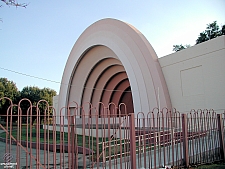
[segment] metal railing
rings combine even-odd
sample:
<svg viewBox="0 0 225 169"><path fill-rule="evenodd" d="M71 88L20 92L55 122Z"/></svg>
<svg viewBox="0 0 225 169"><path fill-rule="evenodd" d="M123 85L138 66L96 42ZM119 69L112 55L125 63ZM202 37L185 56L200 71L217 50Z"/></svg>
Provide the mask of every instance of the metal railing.
<svg viewBox="0 0 225 169"><path fill-rule="evenodd" d="M1 117L0 130L0 163L4 167L27 168L131 168L162 168L166 166L173 166L178 168L204 164L219 161L225 161L225 141L224 139L225 113L219 114L212 110L193 110L185 114L179 113L176 109L170 110L165 108L161 110L156 108L152 112L146 113L126 114L126 105L122 104L118 106L111 104L106 106L101 103L94 108L89 102L84 106L78 106L75 102L63 108L57 114L53 107L48 106L47 102L43 100L39 101L35 106L27 99L23 99L15 106L9 98L1 98L0 102L4 100L9 103L7 110L0 112ZM25 109L23 104L29 105Z"/></svg>

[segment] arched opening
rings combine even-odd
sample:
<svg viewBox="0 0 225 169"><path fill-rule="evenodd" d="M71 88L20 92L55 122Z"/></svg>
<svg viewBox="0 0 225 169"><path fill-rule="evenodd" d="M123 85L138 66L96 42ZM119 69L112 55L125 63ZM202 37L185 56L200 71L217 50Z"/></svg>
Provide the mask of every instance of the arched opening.
<svg viewBox="0 0 225 169"><path fill-rule="evenodd" d="M109 103L114 103L117 108L125 99L121 99L121 97L128 97L128 95L123 96L125 91L127 88L131 89L127 74L124 67L121 62L113 52L108 48L104 46L96 46L89 49L82 57L77 65L76 70L72 80L72 85L70 93L70 98L75 95L78 91L73 91L73 87L77 87L78 83L83 84L83 88L81 88L82 93L80 99L82 105L86 103L91 103L91 105L99 107L98 106L99 103L103 103L107 107ZM129 111L133 113L133 104L131 90L129 99L131 99L129 107ZM103 115L103 113L99 111L99 115ZM112 111L109 112L112 113ZM108 112L103 112L106 113Z"/></svg>
<svg viewBox="0 0 225 169"><path fill-rule="evenodd" d="M118 106L121 102L125 102L127 105L128 112L133 112L136 114L139 112L148 112L159 105L157 92L160 91L160 106L171 108L171 104L168 91L162 71L155 52L151 45L141 33L131 25L121 21L113 19L102 19L89 26L81 35L75 44L71 52L65 67L62 80L62 84L60 88L59 101L59 108L63 107L74 101L79 105L82 105L88 102L94 106L98 106L99 102L104 102L105 105L113 101Z"/></svg>
<svg viewBox="0 0 225 169"><path fill-rule="evenodd" d="M134 111L133 103L131 90L130 85L123 93L123 94L120 99L120 103L124 103L126 105L126 109L127 113L133 113Z"/></svg>

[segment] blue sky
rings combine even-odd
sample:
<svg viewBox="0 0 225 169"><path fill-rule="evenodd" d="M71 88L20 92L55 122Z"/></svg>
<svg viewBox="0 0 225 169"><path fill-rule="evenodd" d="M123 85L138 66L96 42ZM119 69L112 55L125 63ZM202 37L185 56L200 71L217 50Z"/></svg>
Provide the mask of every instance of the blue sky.
<svg viewBox="0 0 225 169"><path fill-rule="evenodd" d="M211 23L216 20L219 25L225 24L225 0L192 0L184 1L172 0L168 1L158 0L101 0L74 0L58 1L18 0L18 2L27 2L29 5L25 8L21 8L9 7L0 2L3 6L0 9L0 18L3 20L0 23L0 77L5 77L15 82L19 90L26 86L36 86L40 88L47 87L54 89L59 93L60 83L65 65L70 52L74 44L82 32L93 23L104 18L115 18L129 23L138 29L146 37L157 53L158 57L162 57L173 52L173 45L178 44L187 44L194 45L199 33L205 30L206 24ZM28 76L22 75L14 72L30 75ZM42 79L46 79L56 82L46 81ZM41 79L30 77L31 76L42 78Z"/></svg>

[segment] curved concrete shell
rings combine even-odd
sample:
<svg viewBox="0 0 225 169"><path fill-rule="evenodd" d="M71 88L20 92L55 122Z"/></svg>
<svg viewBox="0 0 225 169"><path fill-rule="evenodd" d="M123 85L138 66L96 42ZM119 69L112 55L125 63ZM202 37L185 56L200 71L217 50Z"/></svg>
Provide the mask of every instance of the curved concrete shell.
<svg viewBox="0 0 225 169"><path fill-rule="evenodd" d="M64 71L61 84L58 104L59 108L63 107L70 102L75 101L80 105L89 102L94 106L101 102L107 105L108 103L113 102L117 105L122 102L126 103L128 108L128 112L149 112L155 107L166 107L171 108L171 104L167 88L164 77L155 52L152 47L143 35L136 29L132 26L119 20L111 19L104 19L94 23L85 30L78 39L71 52L67 61Z"/></svg>

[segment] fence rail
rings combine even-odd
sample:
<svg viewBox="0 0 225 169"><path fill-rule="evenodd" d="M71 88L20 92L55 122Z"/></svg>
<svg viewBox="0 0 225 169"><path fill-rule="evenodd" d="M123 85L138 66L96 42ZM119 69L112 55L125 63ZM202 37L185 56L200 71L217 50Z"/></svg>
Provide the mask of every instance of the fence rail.
<svg viewBox="0 0 225 169"><path fill-rule="evenodd" d="M0 165L8 167L13 166L17 168L104 168L156 168L168 166L173 166L179 168L208 163L212 163L216 161L225 161L225 142L224 138L225 118L225 113L219 114L212 110L192 110L188 113L183 114L174 109L172 111L165 108L161 110L155 108L152 112L146 113L126 114L126 105L122 104L118 106L111 104L104 106L101 102L97 108L88 103L84 106L78 106L74 101L73 106L64 107L58 112L45 101L41 100L36 105L32 105L28 99L23 99L16 105L12 103L10 99L6 98L1 98L0 102L5 101L9 104L6 110L1 110L0 137L0 156L5 158L0 162ZM25 110L23 104L28 105Z"/></svg>

